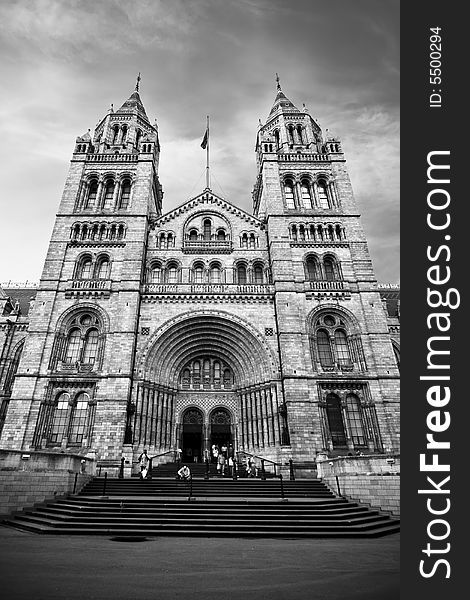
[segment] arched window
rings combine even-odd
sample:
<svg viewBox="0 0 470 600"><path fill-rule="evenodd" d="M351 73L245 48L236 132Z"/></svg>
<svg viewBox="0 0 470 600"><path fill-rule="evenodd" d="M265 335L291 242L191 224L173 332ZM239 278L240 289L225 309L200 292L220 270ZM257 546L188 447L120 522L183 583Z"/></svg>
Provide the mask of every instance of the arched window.
<svg viewBox="0 0 470 600"><path fill-rule="evenodd" d="M247 282L247 275L246 266L242 264L239 264L237 268L237 283L241 285L246 284Z"/></svg>
<svg viewBox="0 0 470 600"><path fill-rule="evenodd" d="M119 132L119 126L117 125L115 125L113 129L113 136L112 143L113 145L117 144L118 140Z"/></svg>
<svg viewBox="0 0 470 600"><path fill-rule="evenodd" d="M87 257L85 257L81 262L78 269L78 278L81 279L90 279L92 274L92 262L91 258Z"/></svg>
<svg viewBox="0 0 470 600"><path fill-rule="evenodd" d="M69 333L67 339L67 343L65 357L65 362L70 364L74 364L79 358L80 349L81 341L81 331L77 328L73 328Z"/></svg>
<svg viewBox="0 0 470 600"><path fill-rule="evenodd" d="M340 366L352 366L352 363L346 333L341 329L336 329L334 334L334 338L337 356Z"/></svg>
<svg viewBox="0 0 470 600"><path fill-rule="evenodd" d="M306 238L305 233L305 226L303 225L299 225L299 240L303 242Z"/></svg>
<svg viewBox="0 0 470 600"><path fill-rule="evenodd" d="M89 364L94 365L96 358L98 346L98 337L99 337L97 329L89 329L85 337L82 360L83 364Z"/></svg>
<svg viewBox="0 0 470 600"><path fill-rule="evenodd" d="M322 208L329 208L329 205L327 189L326 183L322 180L320 180L317 184L318 197L319 205Z"/></svg>
<svg viewBox="0 0 470 600"><path fill-rule="evenodd" d="M88 194L85 205L85 208L91 208L95 206L97 197L98 189L98 181L94 178L89 184L88 190Z"/></svg>
<svg viewBox="0 0 470 600"><path fill-rule="evenodd" d="M325 280L330 281L332 281L336 279L335 272L335 267L334 260L330 257L325 257L323 261Z"/></svg>
<svg viewBox="0 0 470 600"><path fill-rule="evenodd" d="M56 444L60 444L66 435L69 421L70 411L70 395L64 391L63 393L59 394L55 408L49 439L49 443Z"/></svg>
<svg viewBox="0 0 470 600"><path fill-rule="evenodd" d="M216 361L215 361L213 366L214 372L214 379L216 380L220 380L221 373L221 369L220 362Z"/></svg>
<svg viewBox="0 0 470 600"><path fill-rule="evenodd" d="M172 284L178 283L177 282L178 278L178 274L177 265L173 263L172 263L168 266L167 271L167 283Z"/></svg>
<svg viewBox="0 0 470 600"><path fill-rule="evenodd" d="M241 237L241 248L248 248L248 235L245 233L243 233Z"/></svg>
<svg viewBox="0 0 470 600"><path fill-rule="evenodd" d="M326 330L319 329L317 333L317 344L319 359L320 363L323 368L330 368L334 366L333 352L332 351L329 334Z"/></svg>
<svg viewBox="0 0 470 600"><path fill-rule="evenodd" d="M159 240L159 245L160 249L165 249L166 247L166 235L163 231L160 235Z"/></svg>
<svg viewBox="0 0 470 600"><path fill-rule="evenodd" d="M319 279L319 265L318 261L315 257L309 256L306 261L306 269L307 279L310 281L314 281Z"/></svg>
<svg viewBox="0 0 470 600"><path fill-rule="evenodd" d="M226 239L226 234L224 230L223 229L219 229L217 233L217 240L220 241L225 241Z"/></svg>
<svg viewBox="0 0 470 600"><path fill-rule="evenodd" d="M121 190L121 196L119 206L120 209L127 209L129 204L131 191L131 183L129 179L125 179L122 183Z"/></svg>
<svg viewBox="0 0 470 600"><path fill-rule="evenodd" d="M312 207L312 203L310 183L307 179L303 179L301 183L301 189L302 203L304 207L304 208L311 209Z"/></svg>
<svg viewBox="0 0 470 600"><path fill-rule="evenodd" d="M112 208L113 206L113 200L115 185L113 180L108 180L106 184L105 191L105 195L103 205L106 208Z"/></svg>
<svg viewBox="0 0 470 600"><path fill-rule="evenodd" d="M254 279L254 283L257 284L263 284L264 280L263 271L263 266L259 264L255 264L253 271Z"/></svg>
<svg viewBox="0 0 470 600"><path fill-rule="evenodd" d="M359 398L354 394L348 394L346 398L346 403L350 434L352 440L355 445L365 445L366 443L363 425Z"/></svg>
<svg viewBox="0 0 470 600"><path fill-rule="evenodd" d="M293 145L294 143L294 129L292 125L289 125L287 130L288 136L288 140L289 144Z"/></svg>
<svg viewBox="0 0 470 600"><path fill-rule="evenodd" d="M301 125L298 125L297 128L297 132L299 143L302 144L304 143L303 134L303 129Z"/></svg>
<svg viewBox="0 0 470 600"><path fill-rule="evenodd" d="M218 284L221 283L222 279L221 274L221 269L219 264L215 264L211 266L210 271L210 282L214 284Z"/></svg>
<svg viewBox="0 0 470 600"><path fill-rule="evenodd" d="M110 265L109 260L107 257L103 257L98 263L97 270L97 278L100 279L107 279L109 276L109 271Z"/></svg>
<svg viewBox="0 0 470 600"><path fill-rule="evenodd" d="M154 265L153 265L150 271L150 283L155 284L160 284L161 282L161 266L160 264L156 264Z"/></svg>
<svg viewBox="0 0 470 600"><path fill-rule="evenodd" d="M122 128L122 135L121 142L122 144L126 143L127 132L128 130L126 125L123 125Z"/></svg>
<svg viewBox="0 0 470 600"><path fill-rule="evenodd" d="M340 398L335 394L328 394L326 401L326 408L328 424L332 441L334 446L346 446L346 438L342 414Z"/></svg>
<svg viewBox="0 0 470 600"><path fill-rule="evenodd" d="M193 383L199 384L200 382L200 378L201 372L200 374L201 369L199 361L195 361L193 364Z"/></svg>
<svg viewBox="0 0 470 600"><path fill-rule="evenodd" d="M194 265L193 272L193 277L194 283L198 284L202 284L204 281L204 265L201 263L197 263Z"/></svg>
<svg viewBox="0 0 470 600"><path fill-rule="evenodd" d="M196 242L198 237L197 230L193 229L189 231L189 240L192 242Z"/></svg>
<svg viewBox="0 0 470 600"><path fill-rule="evenodd" d="M280 139L279 130L275 129L273 133L274 133L274 136L276 145L276 149L279 149L280 145Z"/></svg>
<svg viewBox="0 0 470 600"><path fill-rule="evenodd" d="M81 445L86 431L89 402L89 394L82 392L77 395L74 403L69 434L68 437L68 443L74 445Z"/></svg>
<svg viewBox="0 0 470 600"><path fill-rule="evenodd" d="M139 147L140 142L142 135L142 131L139 129L137 129L136 133L135 144L135 148L138 149Z"/></svg>
<svg viewBox="0 0 470 600"><path fill-rule="evenodd" d="M171 248L174 247L174 236L172 233L168 233L167 240L167 248Z"/></svg>
<svg viewBox="0 0 470 600"><path fill-rule="evenodd" d="M211 222L209 219L205 219L203 225L203 233L204 241L210 241L211 239Z"/></svg>
<svg viewBox="0 0 470 600"><path fill-rule="evenodd" d="M294 186L292 180L288 179L286 179L284 184L284 188L286 201L286 204L288 208L295 208L294 193Z"/></svg>

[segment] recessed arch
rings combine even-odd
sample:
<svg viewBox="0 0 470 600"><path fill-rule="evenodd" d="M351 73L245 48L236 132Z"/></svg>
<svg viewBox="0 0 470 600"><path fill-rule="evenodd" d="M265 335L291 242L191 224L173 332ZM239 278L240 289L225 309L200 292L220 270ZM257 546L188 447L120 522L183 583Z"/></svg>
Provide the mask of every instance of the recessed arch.
<svg viewBox="0 0 470 600"><path fill-rule="evenodd" d="M174 388L182 370L190 360L206 355L217 358L227 363L233 371L236 386L240 386L271 381L278 378L278 363L260 334L247 322L239 318L220 311L197 311L187 313L169 321L160 328L149 341L140 358L139 365L140 374L146 379Z"/></svg>

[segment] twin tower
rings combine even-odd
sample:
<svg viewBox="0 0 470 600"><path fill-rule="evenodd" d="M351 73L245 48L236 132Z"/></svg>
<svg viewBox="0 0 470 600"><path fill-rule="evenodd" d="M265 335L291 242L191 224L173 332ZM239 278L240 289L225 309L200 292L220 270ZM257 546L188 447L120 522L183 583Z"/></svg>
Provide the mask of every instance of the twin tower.
<svg viewBox="0 0 470 600"><path fill-rule="evenodd" d="M277 461L288 457L308 464L319 454L375 453L399 449L399 373L383 307L351 186L340 140L326 135L305 108L300 111L284 94L278 81L275 101L264 125L260 123L256 138L257 177L253 192L253 210L250 214L208 189L169 212L162 211L162 189L158 175L160 145L157 125L149 121L137 88L118 110L110 109L94 130L77 139L11 393L0 443L1 448L60 451L96 456L98 460L118 460L124 454L138 456L144 447L165 462L168 452L180 447L185 461L201 461L212 444L232 443L235 448Z"/></svg>

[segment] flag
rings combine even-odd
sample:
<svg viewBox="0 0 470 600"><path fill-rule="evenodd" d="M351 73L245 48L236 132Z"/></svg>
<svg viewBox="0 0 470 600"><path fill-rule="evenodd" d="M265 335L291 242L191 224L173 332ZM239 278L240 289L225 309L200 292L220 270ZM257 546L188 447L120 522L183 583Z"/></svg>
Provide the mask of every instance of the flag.
<svg viewBox="0 0 470 600"><path fill-rule="evenodd" d="M208 142L208 129L206 129L203 139L201 143L201 147L205 150Z"/></svg>

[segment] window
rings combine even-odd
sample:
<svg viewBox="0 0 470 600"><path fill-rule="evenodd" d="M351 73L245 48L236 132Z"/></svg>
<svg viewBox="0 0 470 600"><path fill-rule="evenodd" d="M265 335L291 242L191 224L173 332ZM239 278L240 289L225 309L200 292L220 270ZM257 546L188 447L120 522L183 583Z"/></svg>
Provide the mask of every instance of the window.
<svg viewBox="0 0 470 600"><path fill-rule="evenodd" d="M345 433L340 400L338 396L334 394L328 394L326 401L326 408L328 424L332 441L335 446L346 446L346 437Z"/></svg>
<svg viewBox="0 0 470 600"><path fill-rule="evenodd" d="M69 364L74 364L79 360L79 356L81 343L81 331L77 328L73 328L69 333L67 339L66 351L65 356L65 362Z"/></svg>
<svg viewBox="0 0 470 600"><path fill-rule="evenodd" d="M100 279L107 279L109 276L109 270L110 264L108 258L102 258L98 263L97 274L97 278Z"/></svg>
<svg viewBox="0 0 470 600"><path fill-rule="evenodd" d="M319 205L322 208L329 208L329 204L326 183L323 181L319 181L317 185L317 186Z"/></svg>
<svg viewBox="0 0 470 600"><path fill-rule="evenodd" d="M328 333L326 330L320 329L317 333L317 344L319 359L320 363L323 368L330 368L334 366L333 354L330 342L330 338Z"/></svg>
<svg viewBox="0 0 470 600"><path fill-rule="evenodd" d="M82 392L78 394L78 395L75 401L75 405L73 408L71 423L68 439L68 444L81 444L85 434L87 421L89 401L89 394Z"/></svg>
<svg viewBox="0 0 470 600"><path fill-rule="evenodd" d="M203 232L204 241L210 241L211 239L211 222L209 219L205 219L203 225Z"/></svg>
<svg viewBox="0 0 470 600"><path fill-rule="evenodd" d="M248 248L248 235L245 233L244 233L241 238L241 247L244 248Z"/></svg>
<svg viewBox="0 0 470 600"><path fill-rule="evenodd" d="M294 143L294 129L292 125L290 125L287 130L288 134L288 140L289 144L293 145Z"/></svg>
<svg viewBox="0 0 470 600"><path fill-rule="evenodd" d="M194 283L198 284L202 284L204 280L204 267L201 263L197 263L194 267L193 276L194 274Z"/></svg>
<svg viewBox="0 0 470 600"><path fill-rule="evenodd" d="M172 264L168 266L167 273L167 281L169 284L173 284L177 283L177 266L174 264Z"/></svg>
<svg viewBox="0 0 470 600"><path fill-rule="evenodd" d="M351 438L355 445L365 445L366 441L365 439L362 421L360 402L358 397L354 394L348 394L346 398L347 413Z"/></svg>
<svg viewBox="0 0 470 600"><path fill-rule="evenodd" d="M263 284L264 280L263 273L263 266L257 263L254 267L254 272L253 270L254 278L254 283L257 284Z"/></svg>
<svg viewBox="0 0 470 600"><path fill-rule="evenodd" d="M84 364L88 364L93 365L95 362L97 353L98 345L98 331L95 329L90 329L87 333L85 338L84 345L82 361Z"/></svg>
<svg viewBox="0 0 470 600"><path fill-rule="evenodd" d="M217 358L207 357L203 356L196 359L185 365L181 373L181 383L184 388L188 389L192 387L199 390L202 383L204 389L221 389L221 387L228 388L232 386L233 377L230 369L227 364ZM201 365L202 367L202 382L201 380Z"/></svg>
<svg viewBox="0 0 470 600"><path fill-rule="evenodd" d="M340 366L352 366L348 343L346 333L340 329L336 329L334 336L334 338L338 360Z"/></svg>
<svg viewBox="0 0 470 600"><path fill-rule="evenodd" d="M335 274L334 262L332 258L328 257L326 257L323 262L324 270L325 280L330 281L332 281L336 279Z"/></svg>
<svg viewBox="0 0 470 600"><path fill-rule="evenodd" d="M300 144L303 144L304 142L303 135L303 131L302 126L298 125L297 128L298 139Z"/></svg>
<svg viewBox="0 0 470 600"><path fill-rule="evenodd" d="M219 229L217 233L217 240L220 241L225 241L226 239L226 234L224 230L223 229Z"/></svg>
<svg viewBox="0 0 470 600"><path fill-rule="evenodd" d="M276 145L276 149L279 149L280 145L280 141L279 130L275 130L274 132L274 136Z"/></svg>
<svg viewBox="0 0 470 600"><path fill-rule="evenodd" d="M114 181L110 180L106 183L105 192L105 196L103 204L104 208L112 208L113 206L113 199L115 186Z"/></svg>
<svg viewBox="0 0 470 600"><path fill-rule="evenodd" d="M49 441L53 443L61 443L62 439L66 436L69 416L70 402L70 395L64 391L58 397L56 406L54 412Z"/></svg>
<svg viewBox="0 0 470 600"><path fill-rule="evenodd" d="M313 257L308 257L306 263L306 269L307 279L310 281L314 281L319 279L319 264L317 259Z"/></svg>
<svg viewBox="0 0 470 600"><path fill-rule="evenodd" d="M88 190L88 194L87 199L85 204L85 208L91 208L95 206L97 197L98 189L98 181L94 179L94 180L90 181Z"/></svg>
<svg viewBox="0 0 470 600"><path fill-rule="evenodd" d="M285 183L284 187L286 202L287 207L290 208L295 208L294 194L294 190L293 183L291 180L286 180Z"/></svg>
<svg viewBox="0 0 470 600"><path fill-rule="evenodd" d="M308 180L302 180L301 185L301 189L302 203L304 207L304 208L311 209L312 207L312 202L310 188L311 190L310 185Z"/></svg>
<svg viewBox="0 0 470 600"><path fill-rule="evenodd" d="M221 269L219 265L212 265L210 271L210 282L214 284L218 284L221 283L222 279L221 274Z"/></svg>
<svg viewBox="0 0 470 600"><path fill-rule="evenodd" d="M131 184L130 180L127 179L123 181L121 189L121 197L119 207L121 209L127 209L129 204L130 198L131 188Z"/></svg>
<svg viewBox="0 0 470 600"><path fill-rule="evenodd" d="M256 246L256 239L254 234L252 232L249 237L249 247L250 249L254 249Z"/></svg>
<svg viewBox="0 0 470 600"><path fill-rule="evenodd" d="M155 284L160 284L161 282L161 265L157 264L152 267L150 273L150 283Z"/></svg>
<svg viewBox="0 0 470 600"><path fill-rule="evenodd" d="M246 284L247 282L247 273L245 265L239 265L237 268L237 283L240 284Z"/></svg>
<svg viewBox="0 0 470 600"><path fill-rule="evenodd" d="M192 242L196 242L197 240L198 235L197 234L197 230L193 229L189 232L189 240Z"/></svg>
<svg viewBox="0 0 470 600"><path fill-rule="evenodd" d="M92 262L91 258L87 257L82 260L82 261L80 266L78 270L78 278L83 279L89 279L91 278L92 268Z"/></svg>
<svg viewBox="0 0 470 600"><path fill-rule="evenodd" d="M115 125L113 129L113 136L112 143L113 145L117 144L118 140L119 130L119 126Z"/></svg>

